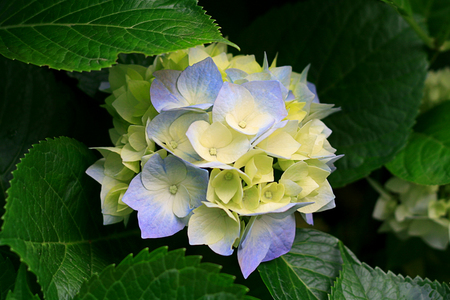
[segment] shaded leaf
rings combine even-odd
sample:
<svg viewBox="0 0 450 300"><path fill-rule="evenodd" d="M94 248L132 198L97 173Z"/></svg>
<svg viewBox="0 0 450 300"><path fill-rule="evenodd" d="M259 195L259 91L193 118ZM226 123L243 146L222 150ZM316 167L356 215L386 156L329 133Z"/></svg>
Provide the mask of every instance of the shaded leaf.
<svg viewBox="0 0 450 300"><path fill-rule="evenodd" d="M416 31L421 38L425 41L427 45L434 49L439 49L445 42L450 43L450 20L448 17L450 14L450 3L446 0L382 0L395 8Z"/></svg>
<svg viewBox="0 0 450 300"><path fill-rule="evenodd" d="M68 299L77 293L83 281L91 277L94 272L99 272L119 255L123 255L123 248L131 243L127 237L140 235L137 231L115 233L102 225L102 217L97 197L96 182L84 174L87 167L94 162L95 156L81 143L69 138L59 138L57 139L44 141L34 146L17 167L9 189L0 244L9 245L12 251L16 252L36 275L46 299Z"/></svg>
<svg viewBox="0 0 450 300"><path fill-rule="evenodd" d="M257 20L237 40L244 52L262 55L265 50L270 58L278 54L277 65L292 65L294 70L298 72L310 63L309 81L315 82L320 101L328 103L334 103L343 110L327 118L325 122L333 131L329 139L332 146L346 155L336 163L337 169L329 178L334 187L342 186L361 178L390 161L405 144L418 111L427 67L426 56L422 48L422 44L414 32L402 18L388 6L377 1L355 0L326 0L322 1L309 1L283 7L272 11Z"/></svg>
<svg viewBox="0 0 450 300"><path fill-rule="evenodd" d="M389 4L395 8L400 14L404 16L408 16L412 15L412 12L410 0L381 0L384 2Z"/></svg>
<svg viewBox="0 0 450 300"><path fill-rule="evenodd" d="M417 282L409 278L405 280L402 276L397 276L390 272L386 273L378 268L373 269L366 264L355 261L340 241L339 246L342 255L343 263L343 267L340 276L333 287L330 299L335 300L342 299L342 300L365 299L369 300L402 299L444 299L438 292L434 290L429 283L418 279Z"/></svg>
<svg viewBox="0 0 450 300"><path fill-rule="evenodd" d="M0 164L0 215L3 215L4 200L6 196L6 191L12 178L11 172L15 169L17 163L31 145L45 138L66 134L73 123L75 118L71 104L71 97L61 82L56 82L55 78L51 71L4 58L0 55L0 68L6 80L0 80L0 122L2 130L0 132L0 151L1 155Z"/></svg>
<svg viewBox="0 0 450 300"><path fill-rule="evenodd" d="M25 264L22 263L19 268L16 281L15 280L14 292L10 291L7 296L5 300L26 300L33 299L38 300L40 299L38 295L33 295L33 294L30 289L27 282L27 273Z"/></svg>
<svg viewBox="0 0 450 300"><path fill-rule="evenodd" d="M167 246L150 252L146 248L133 258L130 254L117 267L109 266L99 274L95 274L90 280L83 285L80 292L74 299L111 299L112 295L118 299L227 299L255 299L245 296L248 288L233 283L234 277L226 274L219 273L221 266L205 263L200 263L201 256L185 256L183 249L167 252Z"/></svg>
<svg viewBox="0 0 450 300"><path fill-rule="evenodd" d="M331 291L331 287L341 268L342 261L338 247L338 239L328 234L319 231L308 229L298 229L294 243L290 252L276 259L266 263L262 263L258 268L261 276L264 282L275 299L319 299L323 300L328 299L328 295Z"/></svg>
<svg viewBox="0 0 450 300"><path fill-rule="evenodd" d="M16 276L16 272L11 262L7 257L5 258L4 259L0 253L0 299L2 300L6 299L6 296L11 289L13 288Z"/></svg>
<svg viewBox="0 0 450 300"><path fill-rule="evenodd" d="M447 126L450 124L450 102L445 102L419 116L413 132L405 148L390 162L385 165L389 171L398 177L418 184L429 185L442 185L450 183L450 131Z"/></svg>
<svg viewBox="0 0 450 300"><path fill-rule="evenodd" d="M219 41L232 44L221 37L218 28L197 4L196 0L147 0L143 1L137 0L126 1L122 0L100 0L96 1L84 0L75 1L65 0L56 3L51 0L38 1L15 0L7 2L3 2L0 7L0 53L9 58L41 66L46 65L58 69L81 71L97 70L110 66L116 61L118 54L135 52L151 55L187 48L214 41Z"/></svg>

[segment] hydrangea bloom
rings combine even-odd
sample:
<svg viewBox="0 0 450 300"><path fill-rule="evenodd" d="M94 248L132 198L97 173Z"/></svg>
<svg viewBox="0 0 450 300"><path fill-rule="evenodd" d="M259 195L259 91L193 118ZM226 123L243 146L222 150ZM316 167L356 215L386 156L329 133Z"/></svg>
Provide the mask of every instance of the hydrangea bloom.
<svg viewBox="0 0 450 300"><path fill-rule="evenodd" d="M373 214L374 218L383 222L380 228L380 232L384 232L393 231L400 239L405 239L412 236L420 237L425 243L434 248L443 250L447 248L449 242L450 214L450 193L449 186L424 186L409 182L396 177L394 177L387 181L384 187L370 179L371 184L380 194L375 206Z"/></svg>
<svg viewBox="0 0 450 300"><path fill-rule="evenodd" d="M311 214L335 207L333 192L326 178L334 169L333 163L339 158L327 140L332 131L320 120L338 109L329 104L320 104L314 86L306 80L309 66L301 73L295 73L290 66L276 67L276 60L270 65L265 57L262 67L252 55L227 55L225 45L213 44L157 56L153 65L147 68L139 66L115 66L110 71L110 95L105 106L113 116L114 126L110 133L114 147L97 148L113 155L127 175L122 180L118 173L110 172L105 160L101 160L89 169L88 173L102 184L102 206L104 214L108 213L116 218L108 223L121 221L120 217L133 209L138 211L138 219L143 238L154 238L172 235L187 226L190 245L206 244L219 255L230 255L237 249L238 260L245 278L261 263L278 257L290 251L295 235L295 212L299 213L312 225L313 219ZM111 174L113 185L108 181L105 174Z"/></svg>

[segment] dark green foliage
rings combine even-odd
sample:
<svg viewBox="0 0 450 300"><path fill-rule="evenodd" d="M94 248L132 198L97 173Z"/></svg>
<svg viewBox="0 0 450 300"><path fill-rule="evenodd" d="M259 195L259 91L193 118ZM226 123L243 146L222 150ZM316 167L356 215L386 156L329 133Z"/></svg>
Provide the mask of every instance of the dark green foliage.
<svg viewBox="0 0 450 300"><path fill-rule="evenodd" d="M449 128L450 120L450 102L445 102L419 116L413 132L405 148L391 161L386 165L391 172L395 175L406 180L425 185L442 185L450 183L450 132Z"/></svg>
<svg viewBox="0 0 450 300"><path fill-rule="evenodd" d="M336 163L338 170L329 177L333 187L340 187L361 178L390 161L405 144L418 111L426 72L427 64L420 40L406 22L393 10L387 5L375 1L357 0L328 0L324 1L309 1L283 7L272 11L255 21L241 36L237 41L243 51L260 55L265 51L272 59L278 52L278 65L292 65L295 72L300 72L310 63L309 80L316 84L320 102L333 103L343 110L327 118L324 122L334 131L328 140L338 152L346 155Z"/></svg>
<svg viewBox="0 0 450 300"><path fill-rule="evenodd" d="M95 275L86 283L82 287L75 299L195 299L255 299L244 295L249 290L241 285L233 284L234 276L219 273L221 266L207 263L200 263L200 256L185 256L183 249L168 252L165 246L149 253L148 249L143 250L133 258L130 254L117 267L111 266L104 269L99 275Z"/></svg>

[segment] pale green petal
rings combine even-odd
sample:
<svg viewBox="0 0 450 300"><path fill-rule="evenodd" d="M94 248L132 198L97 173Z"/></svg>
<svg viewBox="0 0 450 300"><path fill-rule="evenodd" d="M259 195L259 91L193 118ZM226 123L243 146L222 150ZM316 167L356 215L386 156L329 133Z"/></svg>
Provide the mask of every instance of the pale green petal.
<svg viewBox="0 0 450 300"><path fill-rule="evenodd" d="M135 106L139 103L130 92L126 92L128 93L124 93L118 97L116 99L112 104L113 106L121 117L128 122L132 124L136 124L140 125L141 121L140 117L136 117L135 114Z"/></svg>
<svg viewBox="0 0 450 300"><path fill-rule="evenodd" d="M292 155L299 149L300 145L290 134L286 132L282 129L277 129L274 133L267 138L260 142L257 146L258 148L263 149L268 153L274 156L286 159L290 159Z"/></svg>
<svg viewBox="0 0 450 300"><path fill-rule="evenodd" d="M239 175L236 171L232 170L224 170L216 176L211 183L211 185L214 189L215 193L224 204L228 203L238 191L242 190L242 186L241 179Z"/></svg>
<svg viewBox="0 0 450 300"><path fill-rule="evenodd" d="M211 56L207 53L206 53L205 49L200 47L193 47L188 50L189 52L188 57L190 66L203 60Z"/></svg>
<svg viewBox="0 0 450 300"><path fill-rule="evenodd" d="M229 164L234 162L243 155L249 151L250 147L250 142L245 135L235 132L233 135L233 139L230 144L225 147L221 148L217 150L217 160L226 164Z"/></svg>
<svg viewBox="0 0 450 300"><path fill-rule="evenodd" d="M86 170L86 174L88 175L99 183L101 184L105 175L104 174L104 168L105 158L103 158L98 160Z"/></svg>
<svg viewBox="0 0 450 300"><path fill-rule="evenodd" d="M249 211L254 211L259 207L260 203L260 190L258 186L254 185L255 186L245 188L243 192L243 200L244 208Z"/></svg>
<svg viewBox="0 0 450 300"><path fill-rule="evenodd" d="M230 68L236 68L246 72L246 73L250 74L260 72L262 71L262 67L257 63L254 55L238 55L233 58L230 63Z"/></svg>
<svg viewBox="0 0 450 300"><path fill-rule="evenodd" d="M146 110L151 103L150 100L150 82L146 81L142 80L129 80L127 83L128 88L135 98L137 100L145 106L141 106Z"/></svg>
<svg viewBox="0 0 450 300"><path fill-rule="evenodd" d="M291 197L295 197L302 192L302 187L300 186L295 182L289 179L281 179L280 182L281 183L285 186L285 193L286 195Z"/></svg>
<svg viewBox="0 0 450 300"><path fill-rule="evenodd" d="M216 158L211 156L210 154L210 150L209 148L204 146L200 141L201 138L203 134L210 126L211 125L207 122L202 120L201 121L197 121L192 123L188 129L186 133L187 136L194 149L200 157L207 161L212 161L216 160Z"/></svg>
<svg viewBox="0 0 450 300"><path fill-rule="evenodd" d="M393 216L394 213L397 206L397 201L391 199L387 199L383 197L381 197L377 200L372 216L376 219L382 221L388 219L388 218Z"/></svg>
<svg viewBox="0 0 450 300"><path fill-rule="evenodd" d="M395 211L395 217L397 221L402 222L406 219L410 218L413 216L411 212L409 211L405 205L401 204L399 205L398 205Z"/></svg>
<svg viewBox="0 0 450 300"><path fill-rule="evenodd" d="M422 238L426 243L432 247L437 249L444 250L447 248L449 241L449 221L445 220L445 224L440 224L428 219L421 219L417 220L413 220L408 230L408 234L412 236L418 236Z"/></svg>
<svg viewBox="0 0 450 300"><path fill-rule="evenodd" d="M231 143L233 137L230 131L225 125L220 122L214 122L204 131L200 139L202 145L207 148L215 147L216 149L225 147Z"/></svg>
<svg viewBox="0 0 450 300"><path fill-rule="evenodd" d="M233 251L232 247L236 239L238 239L240 235L240 222L230 217L222 208L210 207L204 205L195 209L192 216L189 221L188 230L189 243L192 245L199 245L203 244L210 245L214 245L211 249L222 255L231 255Z"/></svg>
<svg viewBox="0 0 450 300"><path fill-rule="evenodd" d="M275 202L279 202L282 200L285 193L285 188L283 184L275 183L277 182L273 182L266 185L260 185L262 186L261 195L261 202L266 203ZM288 202L290 199L285 198Z"/></svg>
<svg viewBox="0 0 450 300"><path fill-rule="evenodd" d="M145 128L144 126L130 125L128 128L128 141L133 148L138 151L148 147L145 135Z"/></svg>
<svg viewBox="0 0 450 300"><path fill-rule="evenodd" d="M302 199L301 198L301 202L314 202L314 203L297 210L303 213L311 213L318 212L335 207L334 202L335 197L333 193L332 189L328 181L326 179L320 186L316 191L316 195L306 197ZM333 205L329 206L330 202Z"/></svg>
<svg viewBox="0 0 450 300"><path fill-rule="evenodd" d="M126 144L122 149L121 153L121 157L124 162L130 162L139 161L144 154L145 152L145 148L139 151L136 151L130 144ZM135 173L137 173L140 171L138 170L139 171Z"/></svg>

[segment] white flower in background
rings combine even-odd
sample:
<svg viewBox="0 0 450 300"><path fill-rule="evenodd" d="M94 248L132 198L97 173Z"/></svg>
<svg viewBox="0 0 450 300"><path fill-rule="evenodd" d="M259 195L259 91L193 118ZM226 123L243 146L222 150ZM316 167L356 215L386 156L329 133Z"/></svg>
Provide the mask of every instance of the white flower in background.
<svg viewBox="0 0 450 300"><path fill-rule="evenodd" d="M383 187L373 180L369 179L370 183L380 194L375 206L373 214L374 218L383 222L380 228L380 232L384 232L393 231L400 239L405 239L412 236L420 237L425 243L434 248L443 250L447 248L449 241L449 233L450 221L449 217L450 207L450 198L448 194L443 198L439 199L438 194L439 186L425 186L406 181L396 177L392 177Z"/></svg>

